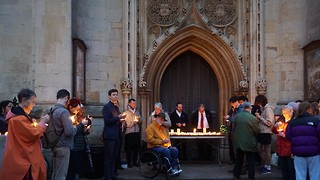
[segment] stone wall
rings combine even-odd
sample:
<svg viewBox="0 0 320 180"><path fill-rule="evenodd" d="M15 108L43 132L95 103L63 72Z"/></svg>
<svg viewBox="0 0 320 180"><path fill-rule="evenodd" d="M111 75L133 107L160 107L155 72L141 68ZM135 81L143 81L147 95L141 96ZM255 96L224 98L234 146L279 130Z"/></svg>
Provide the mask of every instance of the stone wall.
<svg viewBox="0 0 320 180"><path fill-rule="evenodd" d="M60 1L42 0L3 0L0 6L0 40L1 38L0 53L1 59L0 63L1 67L0 87L1 99L12 99L21 88L31 88L35 91L39 100L43 103L51 103L55 101L55 96L58 89L63 88L71 90L71 51L71 0Z"/></svg>
<svg viewBox="0 0 320 180"><path fill-rule="evenodd" d="M307 10L305 8L305 1L297 0L288 1L284 0L275 1L269 0L265 0L265 22L264 27L265 35L265 56L266 78L268 83L267 94L269 101L273 104L283 102L293 101L299 99L303 99L304 91L303 72L303 53L302 48L305 41L306 27L305 15Z"/></svg>
<svg viewBox="0 0 320 180"><path fill-rule="evenodd" d="M320 17L320 1L318 0L309 0L305 2L306 4L305 8L306 10L306 15L305 19L306 23L306 36L304 45L305 45L315 40L319 40L320 38L320 25L319 21Z"/></svg>
<svg viewBox="0 0 320 180"><path fill-rule="evenodd" d="M121 95L120 86L121 79L123 75L124 65L122 58L122 1L116 0L109 1L101 0L91 1L83 0L73 1L73 32L72 37L82 39L87 46L86 67L86 99L88 103L106 103L108 96L107 91L112 88L116 88L120 91L119 95Z"/></svg>

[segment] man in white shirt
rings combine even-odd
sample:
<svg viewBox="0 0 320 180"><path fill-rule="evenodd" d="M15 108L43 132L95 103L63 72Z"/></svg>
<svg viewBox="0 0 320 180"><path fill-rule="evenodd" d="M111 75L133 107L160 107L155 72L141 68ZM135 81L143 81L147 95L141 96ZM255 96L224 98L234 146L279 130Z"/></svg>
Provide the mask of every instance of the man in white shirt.
<svg viewBox="0 0 320 180"><path fill-rule="evenodd" d="M192 129L196 127L197 131L202 132L205 127L208 131L213 131L213 125L212 123L213 119L211 114L210 111L205 108L204 104L200 104L197 110L197 111L194 112L192 118L192 125L193 125ZM200 160L210 160L211 158L211 147L208 143L207 140L197 140L198 152Z"/></svg>

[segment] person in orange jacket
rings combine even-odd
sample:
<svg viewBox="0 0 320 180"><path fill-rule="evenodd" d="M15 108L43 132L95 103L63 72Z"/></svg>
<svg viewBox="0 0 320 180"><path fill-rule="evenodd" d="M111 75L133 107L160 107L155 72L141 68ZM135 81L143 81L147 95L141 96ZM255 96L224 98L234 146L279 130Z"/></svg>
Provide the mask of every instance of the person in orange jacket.
<svg viewBox="0 0 320 180"><path fill-rule="evenodd" d="M36 101L36 95L33 90L27 89L22 89L18 94L19 106L13 107L6 117L6 121L8 122L8 132L7 139L4 152L2 165L0 171L0 179L7 180L16 180L27 179L46 180L46 167L45 160L42 153L41 143L40 138L46 130L46 126L45 123L49 120L49 116L43 116L37 124L29 115Z"/></svg>

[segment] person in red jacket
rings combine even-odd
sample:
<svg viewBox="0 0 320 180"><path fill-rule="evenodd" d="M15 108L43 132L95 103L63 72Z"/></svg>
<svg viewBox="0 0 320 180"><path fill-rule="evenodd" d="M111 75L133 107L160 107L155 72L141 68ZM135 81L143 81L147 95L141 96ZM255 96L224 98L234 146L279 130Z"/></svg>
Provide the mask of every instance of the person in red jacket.
<svg viewBox="0 0 320 180"><path fill-rule="evenodd" d="M282 108L282 115L275 124L272 129L273 133L277 134L277 150L278 158L282 174L282 179L285 180L294 180L295 178L295 172L293 160L291 150L291 143L285 136L285 131L288 124L291 119L292 119L293 115L293 109L291 106L287 105Z"/></svg>

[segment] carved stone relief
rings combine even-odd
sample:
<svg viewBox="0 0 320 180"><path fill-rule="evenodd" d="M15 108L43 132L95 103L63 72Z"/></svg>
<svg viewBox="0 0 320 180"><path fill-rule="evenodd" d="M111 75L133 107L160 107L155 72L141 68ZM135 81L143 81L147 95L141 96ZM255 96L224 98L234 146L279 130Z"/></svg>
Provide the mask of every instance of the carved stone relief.
<svg viewBox="0 0 320 180"><path fill-rule="evenodd" d="M237 8L235 0L200 0L196 1L192 0L147 0L147 15L148 19L147 28L147 45L143 61L143 66L140 72L139 83L139 87L145 87L146 83L144 80L145 70L149 62L149 59L160 44L168 37L175 34L176 31L185 27L192 25L200 26L208 30L222 38L239 58L238 60L243 72L244 78L247 81L247 74L242 61L242 54L237 49L237 41L238 37L237 26Z"/></svg>

